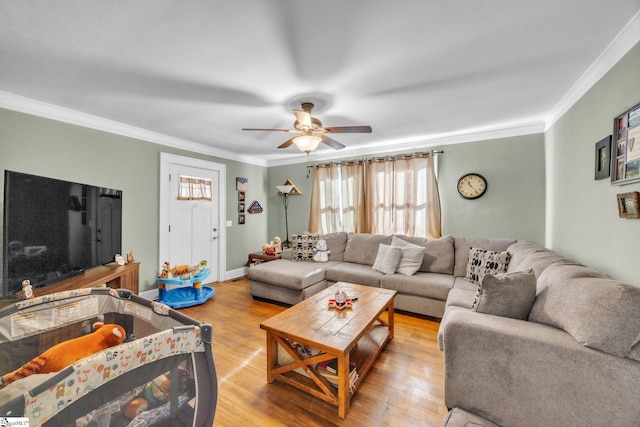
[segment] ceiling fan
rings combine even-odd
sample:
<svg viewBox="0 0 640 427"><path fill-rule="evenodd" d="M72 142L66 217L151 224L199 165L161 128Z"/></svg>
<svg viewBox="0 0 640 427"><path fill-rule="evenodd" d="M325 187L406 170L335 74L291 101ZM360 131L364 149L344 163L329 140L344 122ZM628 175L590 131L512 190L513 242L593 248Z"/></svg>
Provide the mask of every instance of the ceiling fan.
<svg viewBox="0 0 640 427"><path fill-rule="evenodd" d="M293 125L294 129L275 129L253 128L243 128L244 131L269 131L292 132L299 133L299 135L293 137L281 144L276 148L286 148L294 144L302 151L308 154L316 149L320 141L337 150L345 148L343 144L329 137L327 134L336 133L371 133L373 129L369 126L352 126L330 127L323 127L321 121L311 116L311 112L315 105L310 102L304 102L301 104L302 110L292 110L296 117L296 120Z"/></svg>

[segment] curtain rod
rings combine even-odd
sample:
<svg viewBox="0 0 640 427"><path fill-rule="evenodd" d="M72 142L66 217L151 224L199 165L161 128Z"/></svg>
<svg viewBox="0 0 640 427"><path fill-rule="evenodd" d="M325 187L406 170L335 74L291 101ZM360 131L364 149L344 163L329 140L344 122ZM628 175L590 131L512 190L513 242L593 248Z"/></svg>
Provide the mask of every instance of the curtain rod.
<svg viewBox="0 0 640 427"><path fill-rule="evenodd" d="M440 154L444 154L444 150L433 150L428 152L421 152L401 154L392 155L377 157L373 157L366 159L356 159L333 162L324 163L320 163L313 165L308 165L307 168L322 167L329 167L333 166L342 165L358 164L363 162L380 161L391 161L396 160L396 158L404 159L413 158L419 156L426 156Z"/></svg>

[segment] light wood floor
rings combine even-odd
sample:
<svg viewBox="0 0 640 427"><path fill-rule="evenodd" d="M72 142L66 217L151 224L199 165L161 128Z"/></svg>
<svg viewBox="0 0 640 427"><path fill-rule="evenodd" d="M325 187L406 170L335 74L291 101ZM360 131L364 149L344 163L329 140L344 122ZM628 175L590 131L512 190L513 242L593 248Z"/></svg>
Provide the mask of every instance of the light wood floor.
<svg viewBox="0 0 640 427"><path fill-rule="evenodd" d="M205 304L179 310L193 318L211 323L213 327L213 353L218 379L219 392L214 426L439 426L446 412L443 395L443 359L436 342L438 322L396 312L395 337L386 347L356 392L345 420L339 418L335 407L280 382L268 384L266 380L265 332L259 328L260 322L286 309L279 305L253 300L249 293L248 279L241 278L231 281L213 284L216 294Z"/></svg>

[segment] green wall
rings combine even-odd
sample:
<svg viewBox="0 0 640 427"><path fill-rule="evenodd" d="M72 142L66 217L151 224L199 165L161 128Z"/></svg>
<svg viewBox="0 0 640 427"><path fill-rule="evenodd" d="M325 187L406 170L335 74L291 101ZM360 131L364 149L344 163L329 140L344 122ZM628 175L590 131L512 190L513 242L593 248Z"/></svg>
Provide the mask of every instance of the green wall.
<svg viewBox="0 0 640 427"><path fill-rule="evenodd" d="M246 266L247 254L256 250L256 241L266 240L266 214L247 215L246 225L237 225L237 193L235 189L235 176L247 177L250 183L247 199L262 201L266 180L266 168L176 149L112 134L20 113L0 109L0 171L7 169L77 182L103 186L123 190L123 252L133 251L137 261L141 262L140 291L153 289L158 271L159 212L159 160L161 151L227 164L227 218L233 221L233 226L227 229L227 272ZM0 204L4 186L2 173L0 177Z"/></svg>
<svg viewBox="0 0 640 427"><path fill-rule="evenodd" d="M443 235L474 237L506 237L530 240L543 244L545 229L545 205L544 138L542 134L538 134L439 147L413 151L425 151L431 149L443 150L444 154L438 155L439 185L442 209ZM277 215L269 215L269 236L285 234L283 199L276 195L275 186L283 183L290 177L303 194L299 196L291 196L289 206L289 235L307 230L311 195L312 175L307 180L307 167L309 163L268 168L269 187L275 189L269 193L269 207L277 211ZM465 200L458 196L456 187L459 177L468 172L481 173L488 181L488 193L476 200Z"/></svg>
<svg viewBox="0 0 640 427"><path fill-rule="evenodd" d="M640 264L638 256L640 252L640 220L618 218L616 194L640 190L640 183L614 187L608 180L594 180L595 144L603 138L612 134L614 117L640 102L640 44L638 44L546 132L546 161L548 177L546 187L547 209L547 245L553 249L615 278L631 284L640 285Z"/></svg>
<svg viewBox="0 0 640 427"><path fill-rule="evenodd" d="M640 184L613 187L607 180L595 181L593 175L595 143L612 132L612 118L640 101L640 45L637 45L578 102L544 134L531 135L428 148L445 150L439 158L439 182L442 205L443 235L476 237L509 237L535 241L626 282L639 285L640 221L618 219L616 203L616 193L640 190ZM227 218L233 225L227 229L227 275L238 275L246 265L247 253L260 250L262 244L277 235L285 239L284 208L275 188L290 178L301 191L301 195L291 196L289 206L289 235L307 230L312 178L306 176L309 163L266 168L177 149L20 113L0 109L0 170L8 169L124 190L123 225L123 252L133 251L141 266L141 290L154 289L158 267L159 154L164 152L224 163L227 169ZM468 172L479 172L488 179L488 192L476 201L462 200L454 188L459 177ZM238 225L236 177L248 178L246 207L256 200L265 208L262 214L246 214L246 224Z"/></svg>

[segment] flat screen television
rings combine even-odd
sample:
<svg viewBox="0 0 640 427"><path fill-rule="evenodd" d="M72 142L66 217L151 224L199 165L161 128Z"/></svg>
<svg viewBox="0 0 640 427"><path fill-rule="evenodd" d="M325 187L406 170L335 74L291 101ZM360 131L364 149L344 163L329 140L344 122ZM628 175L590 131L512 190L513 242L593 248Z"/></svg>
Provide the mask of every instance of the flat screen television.
<svg viewBox="0 0 640 427"><path fill-rule="evenodd" d="M29 279L33 287L47 286L82 273L87 269L113 261L116 253L121 253L122 221L122 191L107 188L5 170L4 179L4 197L2 271L2 298L12 298L21 292L23 280Z"/></svg>

